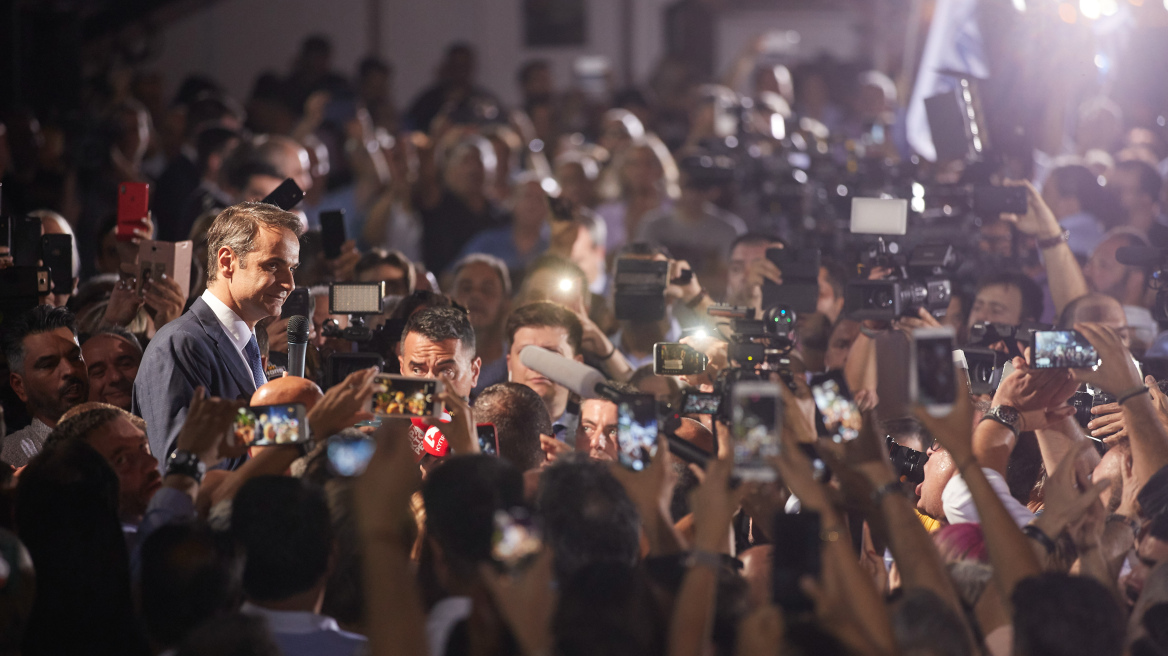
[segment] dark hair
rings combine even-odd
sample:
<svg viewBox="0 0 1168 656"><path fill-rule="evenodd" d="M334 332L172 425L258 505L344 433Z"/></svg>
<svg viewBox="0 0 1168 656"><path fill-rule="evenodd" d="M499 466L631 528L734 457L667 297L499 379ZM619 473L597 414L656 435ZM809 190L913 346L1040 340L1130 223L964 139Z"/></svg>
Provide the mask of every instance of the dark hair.
<svg viewBox="0 0 1168 656"><path fill-rule="evenodd" d="M391 66L381 59L373 56L369 56L362 59L358 66L358 77L363 78L371 73L378 72L383 73L387 75L391 73Z"/></svg>
<svg viewBox="0 0 1168 656"><path fill-rule="evenodd" d="M520 85L525 85L534 73L541 69L546 70L550 68L549 63L546 59L532 59L522 64L517 73L517 80Z"/></svg>
<svg viewBox="0 0 1168 656"><path fill-rule="evenodd" d="M200 173L206 174L208 163L212 155L223 154L232 140L239 139L240 135L231 129L216 125L211 125L200 130L196 136L197 167Z"/></svg>
<svg viewBox="0 0 1168 656"><path fill-rule="evenodd" d="M582 350L583 328L579 319L574 313L558 303L547 301L536 301L520 306L511 312L506 323L505 332L508 343L513 343L517 331L522 328L529 327L554 327L563 328L567 333L568 341L574 355L580 354Z"/></svg>
<svg viewBox="0 0 1168 656"><path fill-rule="evenodd" d="M409 333L417 333L429 340L435 342L439 342L451 339L458 339L464 346L473 352L475 348L475 334L465 310L448 306L444 307L431 306L416 312L407 319L402 335L402 342Z"/></svg>
<svg viewBox="0 0 1168 656"><path fill-rule="evenodd" d="M231 532L248 555L243 576L243 587L248 596L259 601L281 600L306 591L318 584L327 571L333 542L332 527L328 506L321 488L298 479L281 476L261 476L247 481L240 489L233 502L231 522Z"/></svg>
<svg viewBox="0 0 1168 656"><path fill-rule="evenodd" d="M45 448L49 447L65 441L78 440L87 441L91 433L97 429L119 418L127 418L135 416L121 408L111 405L101 404L101 406L85 411L59 422L45 440Z"/></svg>
<svg viewBox="0 0 1168 656"><path fill-rule="evenodd" d="M1138 174L1138 189L1155 201L1159 200L1163 184L1163 180L1157 170L1146 162L1139 160L1124 160L1116 164L1115 170L1134 173Z"/></svg>
<svg viewBox="0 0 1168 656"><path fill-rule="evenodd" d="M901 417L887 420L883 422L883 429L886 435L891 436L896 442L900 437L919 436L922 446L922 450L927 451L933 444L935 439L920 421L912 417Z"/></svg>
<svg viewBox="0 0 1168 656"><path fill-rule="evenodd" d="M356 265L354 271L359 274L381 265L389 265L400 269L404 272L408 286L408 290L411 294L416 289L416 272L410 259L398 250L388 250L381 248L373 248L361 256Z"/></svg>
<svg viewBox="0 0 1168 656"><path fill-rule="evenodd" d="M1022 272L1006 270L989 273L978 280L976 287L975 295L985 288L993 286L1013 286L1019 290L1021 297L1021 313L1020 320L1024 321L1028 320L1037 321L1043 316L1045 308L1045 301L1043 292L1040 286Z"/></svg>
<svg viewBox="0 0 1168 656"><path fill-rule="evenodd" d="M557 579L564 582L576 571L589 564L604 562L634 566L639 559L641 521L636 508L623 488L604 463L579 457L563 458L541 472L536 504L543 522L545 542L553 548Z"/></svg>
<svg viewBox="0 0 1168 656"><path fill-rule="evenodd" d="M440 546L447 562L459 576L474 576L474 568L480 563L490 561L495 511L524 506L524 485L522 472L505 460L487 455L466 455L449 458L429 472L421 490L426 511L425 528L427 536Z"/></svg>
<svg viewBox="0 0 1168 656"><path fill-rule="evenodd" d="M67 440L42 450L23 471L16 489L16 525L37 569L36 596L22 646L23 654L92 654L100 644L102 654L148 654L147 646L135 616L131 594L129 557L118 515L119 478L101 454L81 440ZM68 618L68 630L62 630L61 618Z"/></svg>
<svg viewBox="0 0 1168 656"><path fill-rule="evenodd" d="M1014 655L1019 656L1120 656L1123 652L1125 625L1123 613L1115 599L1101 583L1089 578L1058 573L1044 573L1018 582L1012 594L1014 637Z"/></svg>
<svg viewBox="0 0 1168 656"><path fill-rule="evenodd" d="M966 637L963 618L953 611L936 593L924 588L907 588L892 608L891 621L897 644L904 653L930 653L951 656L966 656L971 654L970 645Z"/></svg>
<svg viewBox="0 0 1168 656"><path fill-rule="evenodd" d="M224 169L223 175L228 186L237 190L244 190L248 185L251 179L256 176L264 176L283 179L281 172L268 162L252 157L243 157L227 163Z"/></svg>
<svg viewBox="0 0 1168 656"><path fill-rule="evenodd" d="M737 246L742 244L757 245L773 245L778 244L786 248L790 246L780 237L766 233L756 232L747 232L735 238L731 243L727 256L734 251Z"/></svg>
<svg viewBox="0 0 1168 656"><path fill-rule="evenodd" d="M301 45L301 55L311 54L331 54L333 49L331 39L326 35L319 32L306 36Z"/></svg>
<svg viewBox="0 0 1168 656"><path fill-rule="evenodd" d="M471 264L483 264L493 269L499 278L504 292L504 296L509 297L512 292L512 281L507 264L501 259L495 256L484 253L472 253L458 260L451 268L451 276L452 280L457 278L462 269Z"/></svg>
<svg viewBox="0 0 1168 656"><path fill-rule="evenodd" d="M78 333L76 319L73 313L68 308L39 305L18 315L3 328L3 347L11 372L23 374L25 350L23 341L27 336L49 332L61 328L68 328L76 338Z"/></svg>
<svg viewBox="0 0 1168 656"><path fill-rule="evenodd" d="M218 214L210 226L207 236L207 283L217 280L218 271L218 250L223 247L230 247L239 260L239 267L244 268L246 256L254 249L254 241L261 228L289 231L298 237L302 231L302 225L298 216L268 203L245 201L229 207Z"/></svg>
<svg viewBox="0 0 1168 656"><path fill-rule="evenodd" d="M499 447L499 456L523 471L538 467L545 461L539 435L553 435L552 422L545 405L537 393L528 386L517 383L504 382L492 385L482 390L475 401L474 410L476 421L495 424Z"/></svg>
<svg viewBox="0 0 1168 656"><path fill-rule="evenodd" d="M264 618L236 613L215 618L201 625L188 636L177 649L176 656L280 656L281 650L272 637Z"/></svg>
<svg viewBox="0 0 1168 656"><path fill-rule="evenodd" d="M177 644L198 625L215 616L233 610L242 599L241 582L243 563L231 543L202 523L181 523L162 526L148 536L141 548L141 596L142 616L147 634L158 644L168 646Z"/></svg>
<svg viewBox="0 0 1168 656"><path fill-rule="evenodd" d="M337 620L343 627L360 625L364 619L363 571L359 546L360 542L355 517L352 479L335 477L323 485L328 500L334 533L334 566L327 581L322 606L322 613Z"/></svg>
<svg viewBox="0 0 1168 656"><path fill-rule="evenodd" d="M562 581L562 593L553 618L553 631L555 638L555 652L563 656L589 656L595 654L618 656L640 656L666 653L665 637L668 633L669 616L665 605L643 569L613 562L598 562L584 566Z"/></svg>

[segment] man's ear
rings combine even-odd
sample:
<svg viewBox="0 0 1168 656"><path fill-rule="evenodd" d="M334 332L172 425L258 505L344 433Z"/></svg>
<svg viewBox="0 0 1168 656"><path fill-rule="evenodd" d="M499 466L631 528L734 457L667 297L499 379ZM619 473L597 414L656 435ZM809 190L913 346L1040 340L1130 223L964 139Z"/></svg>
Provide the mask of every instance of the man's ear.
<svg viewBox="0 0 1168 656"><path fill-rule="evenodd" d="M223 246L218 250L216 262L219 269L218 274L226 279L231 279L236 267L235 255L232 249L227 246Z"/></svg>
<svg viewBox="0 0 1168 656"><path fill-rule="evenodd" d="M28 399L28 394L24 388L22 376L13 372L10 372L10 385L18 397L21 401L27 403Z"/></svg>
<svg viewBox="0 0 1168 656"><path fill-rule="evenodd" d="M471 383L472 387L477 386L482 364L481 358L476 356L471 364L472 379Z"/></svg>

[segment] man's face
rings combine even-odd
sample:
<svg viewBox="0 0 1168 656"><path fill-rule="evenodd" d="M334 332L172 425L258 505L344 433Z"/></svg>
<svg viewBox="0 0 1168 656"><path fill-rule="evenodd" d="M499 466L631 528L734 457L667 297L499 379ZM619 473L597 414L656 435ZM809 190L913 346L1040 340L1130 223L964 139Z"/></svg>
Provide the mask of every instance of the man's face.
<svg viewBox="0 0 1168 656"><path fill-rule="evenodd" d="M88 441L110 464L118 476L120 492L119 513L123 519L138 519L143 515L152 496L161 487L162 479L155 459L151 454L146 434L122 416L92 431Z"/></svg>
<svg viewBox="0 0 1168 656"><path fill-rule="evenodd" d="M991 322L1017 325L1021 322L1022 306L1022 293L1015 285L1002 284L983 287L977 294L970 314L967 326L971 326L980 322Z"/></svg>
<svg viewBox="0 0 1168 656"><path fill-rule="evenodd" d="M592 459L616 461L618 452L617 436L618 422L618 409L616 404L604 399L588 399L581 402L581 417L576 439L576 450L582 452L587 452Z"/></svg>
<svg viewBox="0 0 1168 656"><path fill-rule="evenodd" d="M1145 535L1138 543L1136 549L1129 555L1128 560L1132 570L1125 577L1121 577L1119 583L1129 603L1134 605L1142 593L1147 576L1157 565L1168 560L1168 542L1159 539L1151 535Z"/></svg>
<svg viewBox="0 0 1168 656"><path fill-rule="evenodd" d="M499 324L503 318L503 310L507 301L499 274L495 269L485 263L475 262L463 267L455 278L451 295L452 300L467 308L471 323L477 332L484 331Z"/></svg>
<svg viewBox="0 0 1168 656"><path fill-rule="evenodd" d="M1119 334L1123 344L1126 348L1130 348L1130 330L1127 324L1126 314L1119 301L1109 296L1103 297L1094 297L1078 306L1075 311L1073 317L1074 323L1096 323L1115 329Z"/></svg>
<svg viewBox="0 0 1168 656"><path fill-rule="evenodd" d="M254 249L241 260L226 247L219 250L219 276L227 280L230 294L242 312L241 318L250 324L270 316L278 316L285 299L295 286L293 272L299 263L299 243L293 231L262 227L253 241Z"/></svg>
<svg viewBox="0 0 1168 656"><path fill-rule="evenodd" d="M933 448L929 453L930 457L924 466L924 481L917 485L915 492L918 497L917 510L935 519L945 519L942 494L945 487L956 472L956 468L950 455L946 450Z"/></svg>
<svg viewBox="0 0 1168 656"><path fill-rule="evenodd" d="M23 341L25 353L22 373L10 372L10 383L17 396L28 405L33 416L53 426L58 418L71 408L88 400L89 386L85 362L75 336L68 328L62 328L26 336Z"/></svg>
<svg viewBox="0 0 1168 656"><path fill-rule="evenodd" d="M1128 267L1118 262L1116 258L1116 251L1125 244L1123 239L1108 239L1103 242L1094 250L1083 269L1083 273L1092 290L1117 298L1122 300L1129 273Z"/></svg>
<svg viewBox="0 0 1168 656"><path fill-rule="evenodd" d="M404 296L410 294L408 272L399 267L386 263L382 263L357 274L357 282L386 282L386 295Z"/></svg>
<svg viewBox="0 0 1168 656"><path fill-rule="evenodd" d="M82 355L87 366L89 383L89 401L108 403L126 410L130 410L132 389L141 360L141 352L126 340L118 336L107 334L99 334L87 340L82 347Z"/></svg>
<svg viewBox="0 0 1168 656"><path fill-rule="evenodd" d="M824 362L826 370L844 369L850 349L860 333L860 323L846 318L835 325L830 336L827 349L824 358Z"/></svg>
<svg viewBox="0 0 1168 656"><path fill-rule="evenodd" d="M745 298L749 303L750 291L747 286L747 274L750 264L755 261L765 259L768 243L740 243L732 249L728 268L727 285L727 297L733 301L740 301Z"/></svg>
<svg viewBox="0 0 1168 656"><path fill-rule="evenodd" d="M1114 189L1123 208L1130 213L1146 213L1152 211L1157 199L1151 197L1140 189L1139 176L1135 171L1128 171L1120 169L1113 169L1108 176L1107 187Z"/></svg>
<svg viewBox="0 0 1168 656"><path fill-rule="evenodd" d="M520 354L524 347L533 345L558 354L566 358L581 360L572 350L567 329L556 326L530 326L517 329L507 357L508 373L508 381L525 385L534 390L543 400L554 423L563 413L568 400L569 389L556 384L540 373L529 368L520 361Z"/></svg>
<svg viewBox="0 0 1168 656"><path fill-rule="evenodd" d="M471 391L477 383L481 364L480 359L474 356L473 351L465 346L457 339L451 339L435 342L416 332L406 334L401 346L400 367L403 375L441 380L447 388L464 398L468 398Z"/></svg>

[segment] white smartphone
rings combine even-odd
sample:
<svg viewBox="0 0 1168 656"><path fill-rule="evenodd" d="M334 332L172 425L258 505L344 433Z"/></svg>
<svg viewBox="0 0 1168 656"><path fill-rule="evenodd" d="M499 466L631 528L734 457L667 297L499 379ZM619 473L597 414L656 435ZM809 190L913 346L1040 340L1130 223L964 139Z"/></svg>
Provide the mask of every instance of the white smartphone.
<svg viewBox="0 0 1168 656"><path fill-rule="evenodd" d="M850 231L854 234L906 235L908 206L908 201L904 199L858 198L852 198Z"/></svg>
<svg viewBox="0 0 1168 656"><path fill-rule="evenodd" d="M934 416L944 416L950 412L955 401L959 389L954 366L955 332L951 326L938 328L920 328L913 330L913 343L910 352L911 357L910 372L910 399L925 406L926 410Z"/></svg>
<svg viewBox="0 0 1168 656"><path fill-rule="evenodd" d="M734 473L744 480L768 482L776 479L776 473L766 459L779 455L782 405L781 395L778 382L764 381L742 381L734 384L731 391Z"/></svg>

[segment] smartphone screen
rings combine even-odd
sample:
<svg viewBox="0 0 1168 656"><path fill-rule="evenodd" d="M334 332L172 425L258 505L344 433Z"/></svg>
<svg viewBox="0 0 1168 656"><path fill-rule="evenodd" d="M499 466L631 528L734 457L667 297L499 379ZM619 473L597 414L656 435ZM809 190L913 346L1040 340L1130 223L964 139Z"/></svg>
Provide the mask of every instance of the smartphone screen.
<svg viewBox="0 0 1168 656"><path fill-rule="evenodd" d="M297 403L274 405L245 407L240 409L233 428L236 444L245 444L249 446L266 446L301 443L307 440L307 423L305 417L305 405Z"/></svg>
<svg viewBox="0 0 1168 656"><path fill-rule="evenodd" d="M479 445L481 453L494 456L498 456L498 444L496 428L492 423L478 423L476 426Z"/></svg>
<svg viewBox="0 0 1168 656"><path fill-rule="evenodd" d="M339 476L346 477L358 476L363 473L376 448L374 440L368 437L351 437L338 435L330 438L327 447L327 454L329 465L333 472Z"/></svg>
<svg viewBox="0 0 1168 656"><path fill-rule="evenodd" d="M39 266L42 231L42 224L39 218L28 216L17 216L10 219L11 240L10 249L14 266Z"/></svg>
<svg viewBox="0 0 1168 656"><path fill-rule="evenodd" d="M494 514L494 529L492 537L492 559L499 568L508 571L513 571L520 568L531 560L542 549L542 537L531 516L523 508L513 508L509 510L496 510Z"/></svg>
<svg viewBox="0 0 1168 656"><path fill-rule="evenodd" d="M857 438L862 425L862 418L858 408L852 400L846 384L839 372L832 372L818 377L812 381L811 388L813 397L827 435L837 442L849 441Z"/></svg>
<svg viewBox="0 0 1168 656"><path fill-rule="evenodd" d="M382 374L375 377L371 409L372 414L383 416L432 417L440 415L442 411L442 402L435 397L441 390L440 382L434 379L414 378Z"/></svg>
<svg viewBox="0 0 1168 656"><path fill-rule="evenodd" d="M1076 331L1034 331L1031 352L1031 367L1038 369L1077 368L1095 368L1100 361L1097 351L1082 334Z"/></svg>
<svg viewBox="0 0 1168 656"><path fill-rule="evenodd" d="M779 383L758 381L737 382L732 389L732 431L734 454L735 472L745 479L766 481L775 479L775 473L766 459L780 454L779 431L781 423L781 404Z"/></svg>
<svg viewBox="0 0 1168 656"><path fill-rule="evenodd" d="M322 249L326 259L334 259L340 256L343 244L346 240L346 235L343 210L332 210L320 212Z"/></svg>
<svg viewBox="0 0 1168 656"><path fill-rule="evenodd" d="M810 599L803 593L799 582L804 576L819 577L821 568L821 522L819 514L815 512L806 511L796 514L776 513L772 529L773 543L773 599L788 617L814 611L814 607Z"/></svg>
<svg viewBox="0 0 1168 656"><path fill-rule="evenodd" d="M695 414L712 415L717 414L719 409L721 400L719 395L715 393L707 393L688 390L684 393L681 410L681 414Z"/></svg>
<svg viewBox="0 0 1168 656"><path fill-rule="evenodd" d="M656 401L654 395L640 394L624 397L618 405L618 457L621 464L634 471L642 471L648 467L657 450L658 424Z"/></svg>
<svg viewBox="0 0 1168 656"><path fill-rule="evenodd" d="M946 408L954 403L958 389L954 364L955 337L952 328L933 329L927 328L914 330L913 335L913 380L916 384L911 387L915 393L912 397L919 403L937 410Z"/></svg>
<svg viewBox="0 0 1168 656"><path fill-rule="evenodd" d="M41 237L42 259L44 266L49 267L53 293L58 294L71 294L73 289L73 236L66 234L48 234Z"/></svg>

